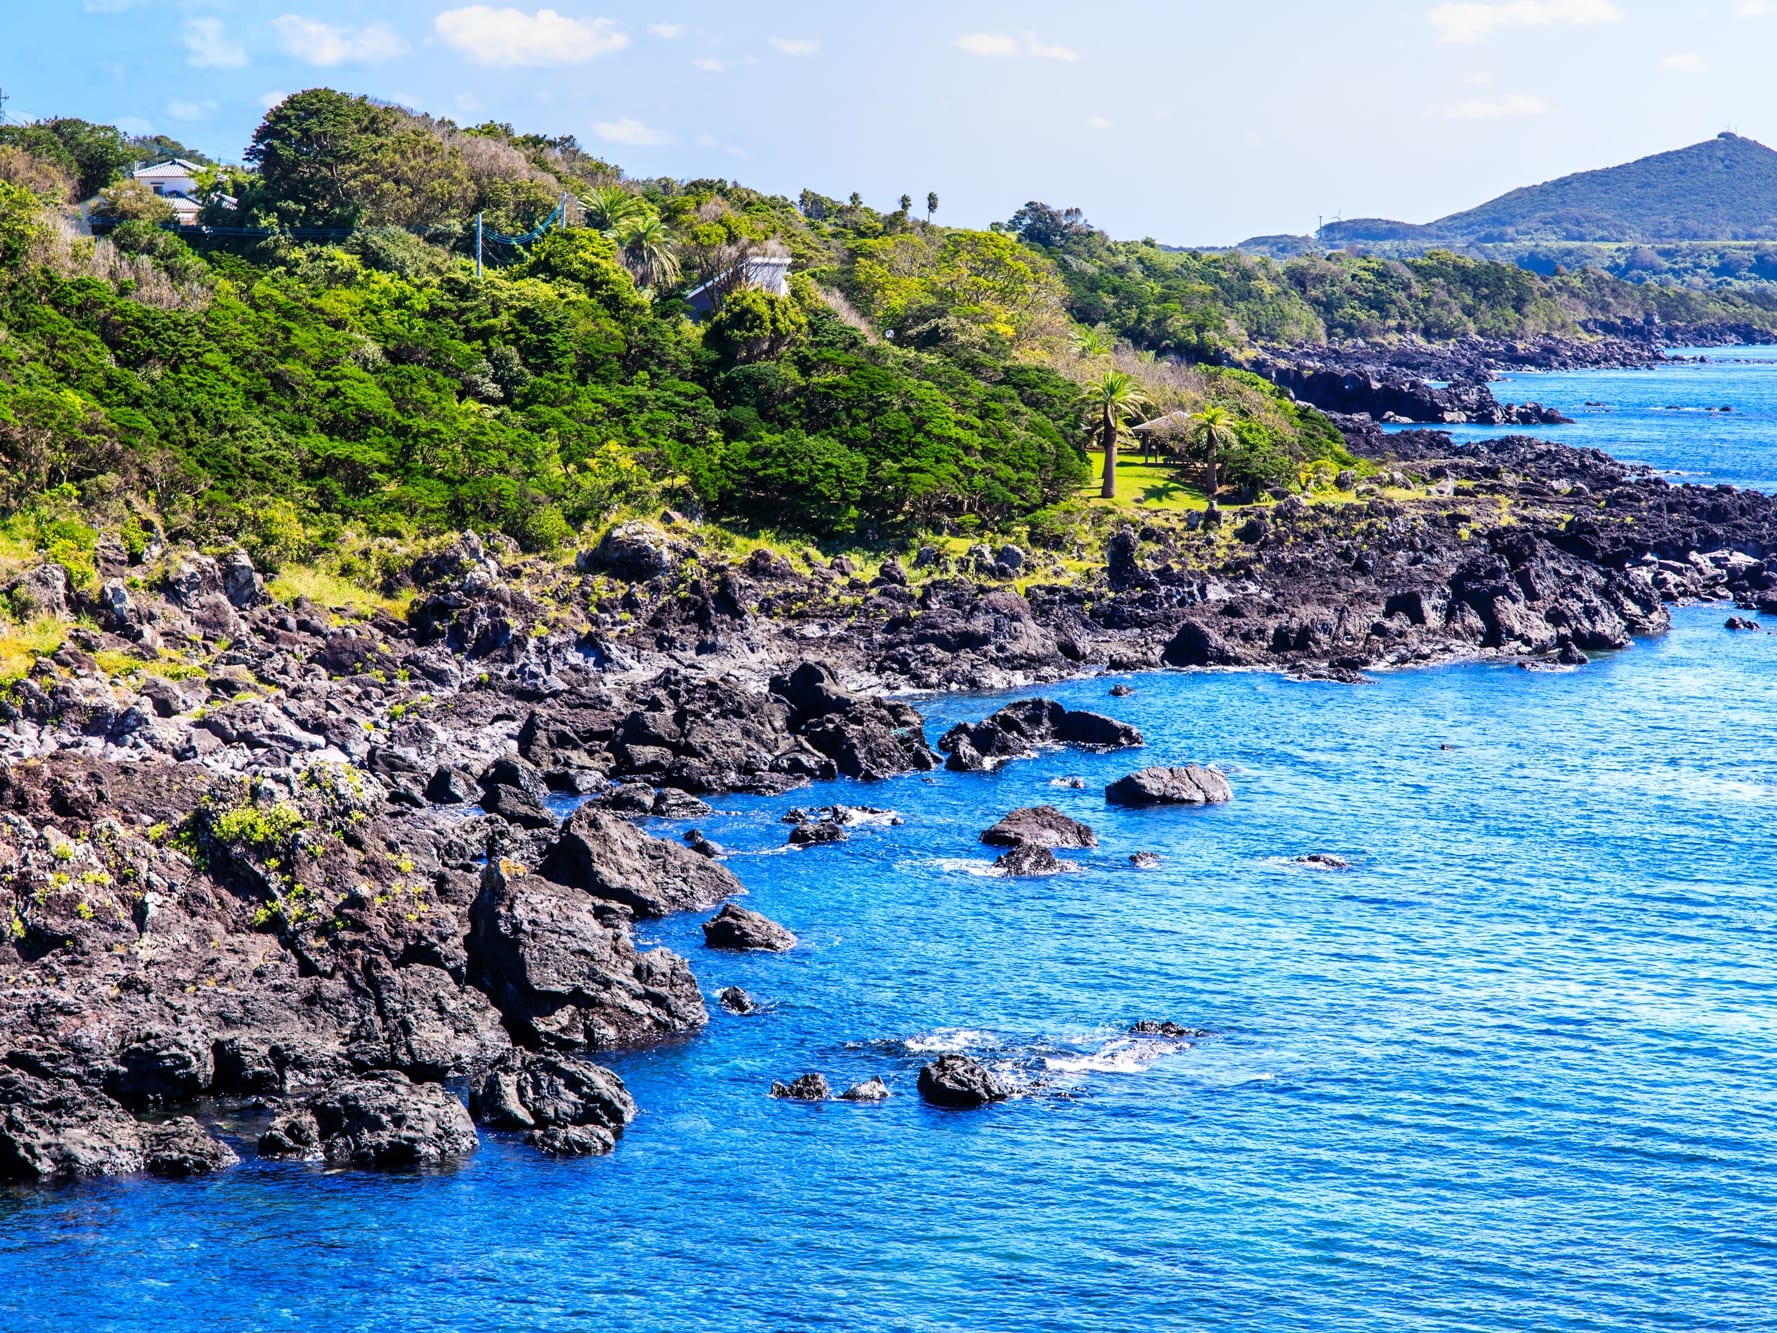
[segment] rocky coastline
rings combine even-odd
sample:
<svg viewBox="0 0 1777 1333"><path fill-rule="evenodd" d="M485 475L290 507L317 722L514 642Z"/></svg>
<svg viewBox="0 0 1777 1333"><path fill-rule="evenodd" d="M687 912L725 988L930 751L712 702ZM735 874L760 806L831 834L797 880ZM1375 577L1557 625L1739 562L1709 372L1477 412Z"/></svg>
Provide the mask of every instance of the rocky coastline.
<svg viewBox="0 0 1777 1333"><path fill-rule="evenodd" d="M709 948L792 950L794 934L731 901L745 891L710 842L652 837L638 820L706 813L705 796L1009 763L1038 745L1134 746L1140 734L1099 715L1024 702L928 742L917 692L1016 689L1081 676L1160 669L1257 668L1357 684L1370 672L1473 657L1568 668L1667 627L1671 603L1711 599L1777 614L1777 507L1769 495L1678 485L1605 456L1517 436L1463 446L1432 430L1390 436L1354 420L1348 438L1379 470L1311 503L1292 495L1229 511L1155 513L1112 534L1101 553L978 547L958 557L930 547L866 573L845 560L755 551L741 559L677 516L620 526L570 567L462 534L412 565L406 615L273 602L246 557L155 551L133 566L118 546L102 546L99 591L79 594L57 565L29 569L9 592L49 616L84 618L0 702L0 1180L223 1171L237 1156L197 1118L234 1104L270 1111L260 1153L348 1165L427 1165L473 1150L481 1124L561 1155L610 1151L637 1108L601 1054L696 1035L717 999L732 1014L755 1008L744 992L705 997L697 960L635 946L633 923L678 912L709 913ZM1226 800L1221 776L1165 754L1133 778L1125 799ZM1018 864L1091 833L1026 810L998 840ZM991 1075L940 1060L920 1080L938 1105L997 1100ZM797 828L822 829L881 814L839 805Z"/></svg>
<svg viewBox="0 0 1777 1333"><path fill-rule="evenodd" d="M1365 416L1378 423L1401 424L1561 425L1568 418L1538 402L1500 403L1490 385L1509 372L1603 369L1647 369L1674 359L1667 348L1769 344L1773 333L1749 324L1675 325L1590 321L1584 338L1549 334L1510 342L1471 336L1436 344L1413 340L1374 345L1360 340L1321 346L1265 348L1230 363L1254 371L1291 393L1299 401L1336 416Z"/></svg>

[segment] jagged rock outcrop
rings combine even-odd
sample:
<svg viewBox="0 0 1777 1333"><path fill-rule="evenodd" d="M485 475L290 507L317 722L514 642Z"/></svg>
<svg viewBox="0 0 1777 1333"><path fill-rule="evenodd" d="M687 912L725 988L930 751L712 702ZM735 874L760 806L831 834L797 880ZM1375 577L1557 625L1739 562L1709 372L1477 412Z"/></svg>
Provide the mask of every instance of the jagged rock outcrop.
<svg viewBox="0 0 1777 1333"><path fill-rule="evenodd" d="M945 766L952 771L988 771L1010 760L1032 756L1038 746L1065 743L1103 749L1129 748L1143 744L1142 735L1136 727L1092 712L1066 709L1063 705L1047 699L1026 699L1007 705L980 722L956 724L939 739L938 748L949 756Z"/></svg>
<svg viewBox="0 0 1777 1333"><path fill-rule="evenodd" d="M793 933L762 915L729 903L712 919L704 923L702 928L707 948L724 950L785 952L796 947L797 938Z"/></svg>
<svg viewBox="0 0 1777 1333"><path fill-rule="evenodd" d="M563 1051L604 1050L647 1044L693 1031L707 1024L708 1016L697 982L685 960L663 948L638 953L631 938L629 910L538 875L524 874L497 861L489 864L471 912L468 956L471 973L514 1029L536 1046Z"/></svg>
<svg viewBox="0 0 1777 1333"><path fill-rule="evenodd" d="M595 897L628 908L639 917L658 917L681 911L702 910L745 891L739 880L722 866L682 844L650 836L624 818L590 806L575 811L538 866L539 874Z"/></svg>
<svg viewBox="0 0 1777 1333"><path fill-rule="evenodd" d="M470 1111L475 1121L493 1128L526 1131L526 1142L554 1156L592 1156L611 1151L623 1129L635 1118L638 1109L623 1080L610 1070L585 1061L566 1059L544 1053L514 1051L470 1086Z"/></svg>

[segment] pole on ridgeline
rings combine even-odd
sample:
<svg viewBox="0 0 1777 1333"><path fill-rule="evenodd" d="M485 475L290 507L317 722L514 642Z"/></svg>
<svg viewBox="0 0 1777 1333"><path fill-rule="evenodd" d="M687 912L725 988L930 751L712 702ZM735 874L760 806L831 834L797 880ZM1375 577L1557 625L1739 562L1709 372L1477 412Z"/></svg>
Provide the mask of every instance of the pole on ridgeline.
<svg viewBox="0 0 1777 1333"><path fill-rule="evenodd" d="M483 214L478 213L476 220L476 272L478 280L482 277L483 271Z"/></svg>

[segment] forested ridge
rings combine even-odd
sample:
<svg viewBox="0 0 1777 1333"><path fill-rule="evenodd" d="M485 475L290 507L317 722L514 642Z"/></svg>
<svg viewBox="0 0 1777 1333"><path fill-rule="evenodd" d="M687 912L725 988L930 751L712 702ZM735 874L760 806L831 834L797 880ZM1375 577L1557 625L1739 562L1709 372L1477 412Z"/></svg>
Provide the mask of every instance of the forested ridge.
<svg viewBox="0 0 1777 1333"><path fill-rule="evenodd" d="M240 542L267 565L408 542L461 526L504 531L531 551L568 547L627 509L674 504L734 525L835 541L897 542L931 530L994 531L1073 503L1103 430L1106 385L1125 383L1117 415L1215 414L1221 475L1236 484L1303 486L1346 457L1329 422L1228 363L1259 343L1578 331L1583 318L1771 319L1763 308L1690 293L1658 293L1588 273L1544 280L1516 268L1439 254L1401 264L1337 255L1276 263L1235 254L1199 255L1106 238L1077 212L1033 203L988 231L938 226L936 196L884 210L807 191L794 201L721 180L632 180L567 137L524 134L498 124L463 127L321 88L292 96L268 112L237 168L203 162L209 233L168 230L165 203L126 179L133 161L189 149L70 119L0 130L0 509L10 541L77 552L99 521L133 541ZM567 200L566 222L525 245L491 246L483 277L474 273L472 218L494 234L525 233ZM752 258L792 259L786 296L727 283ZM713 281L720 308L699 323L683 298ZM93 196L98 239L76 234L72 206Z"/></svg>

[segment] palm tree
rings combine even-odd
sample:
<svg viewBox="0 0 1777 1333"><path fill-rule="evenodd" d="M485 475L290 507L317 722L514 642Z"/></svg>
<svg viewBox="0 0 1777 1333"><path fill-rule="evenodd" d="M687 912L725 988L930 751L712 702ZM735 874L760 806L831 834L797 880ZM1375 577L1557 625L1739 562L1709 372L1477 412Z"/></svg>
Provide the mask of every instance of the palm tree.
<svg viewBox="0 0 1777 1333"><path fill-rule="evenodd" d="M621 258L642 286L653 289L669 286L678 279L680 268L670 232L658 215L649 214L630 217L620 222L615 233Z"/></svg>
<svg viewBox="0 0 1777 1333"><path fill-rule="evenodd" d="M1123 421L1148 404L1148 396L1135 378L1125 372L1110 370L1089 387L1087 397L1089 405L1097 418L1097 428L1104 455L1103 478L1101 496L1108 499L1115 498L1117 440Z"/></svg>
<svg viewBox="0 0 1777 1333"><path fill-rule="evenodd" d="M586 225L608 236L613 235L625 221L649 211L646 203L641 198L617 185L606 185L590 189L580 201L585 213Z"/></svg>
<svg viewBox="0 0 1777 1333"><path fill-rule="evenodd" d="M1190 419L1189 440L1204 453L1207 469L1205 493L1212 504L1218 489L1217 469L1219 452L1238 443L1238 437L1233 416L1224 408L1206 407Z"/></svg>
<svg viewBox="0 0 1777 1333"><path fill-rule="evenodd" d="M1109 355L1112 350L1112 342L1103 326L1077 327L1075 334L1075 346L1077 354L1084 360Z"/></svg>
<svg viewBox="0 0 1777 1333"><path fill-rule="evenodd" d="M927 221L929 225L939 206L939 196L933 191L926 196L926 205Z"/></svg>

